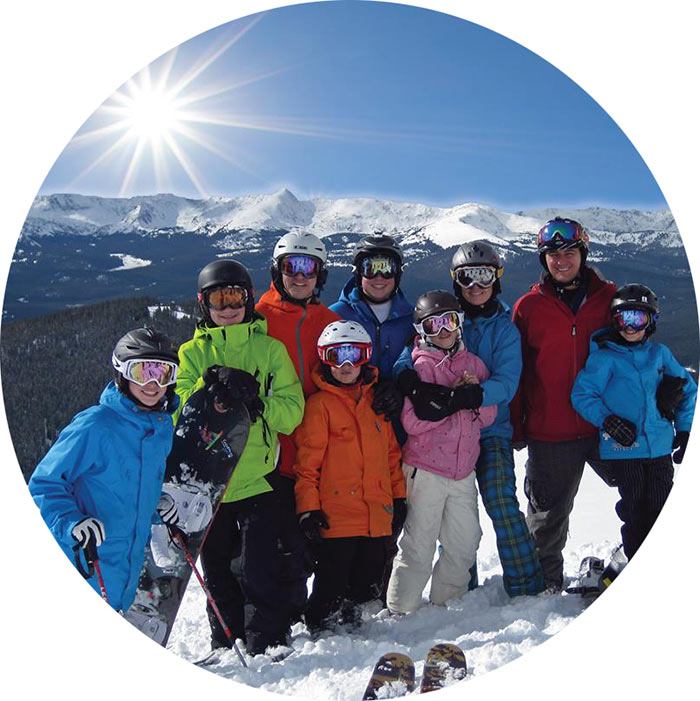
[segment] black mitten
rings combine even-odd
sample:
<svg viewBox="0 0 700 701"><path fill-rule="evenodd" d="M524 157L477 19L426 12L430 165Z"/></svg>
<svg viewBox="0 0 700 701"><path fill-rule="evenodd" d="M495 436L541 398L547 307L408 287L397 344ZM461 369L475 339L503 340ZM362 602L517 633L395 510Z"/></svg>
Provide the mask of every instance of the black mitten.
<svg viewBox="0 0 700 701"><path fill-rule="evenodd" d="M629 447L635 442L637 435L637 429L634 423L627 420L616 415L610 415L603 421L603 428L606 433L618 443L624 447Z"/></svg>
<svg viewBox="0 0 700 701"><path fill-rule="evenodd" d="M403 395L395 384L390 380L382 380L375 385L371 404L373 411L377 414L384 414L387 419L399 415L403 406Z"/></svg>
<svg viewBox="0 0 700 701"><path fill-rule="evenodd" d="M398 536L402 529L407 515L407 502L406 498L397 498L393 500L393 515L391 527L393 536Z"/></svg>
<svg viewBox="0 0 700 701"><path fill-rule="evenodd" d="M689 437L689 431L678 431L675 436L673 441L672 448L675 452L673 452L673 462L676 464L681 464L686 450Z"/></svg>
<svg viewBox="0 0 700 701"><path fill-rule="evenodd" d="M320 528L329 529L329 524L325 515L321 510L314 510L303 513L299 515L299 525L306 538L313 543L319 543L323 539L320 533Z"/></svg>
<svg viewBox="0 0 700 701"><path fill-rule="evenodd" d="M466 409L471 410L478 409L482 404L484 391L480 384L468 384L457 387L454 391L453 404L456 410Z"/></svg>
<svg viewBox="0 0 700 701"><path fill-rule="evenodd" d="M687 382L687 378L672 376L664 374L656 392L656 400L658 409L662 417L670 421L674 421L676 408L683 398L683 388Z"/></svg>

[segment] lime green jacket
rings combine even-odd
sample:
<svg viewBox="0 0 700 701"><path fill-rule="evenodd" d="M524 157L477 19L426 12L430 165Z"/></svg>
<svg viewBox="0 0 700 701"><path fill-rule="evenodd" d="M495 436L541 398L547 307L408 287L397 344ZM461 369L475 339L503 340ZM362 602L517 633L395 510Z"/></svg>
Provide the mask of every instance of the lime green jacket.
<svg viewBox="0 0 700 701"><path fill-rule="evenodd" d="M267 321L256 313L251 322L222 327L196 327L193 339L183 344L179 350L180 363L176 387L182 407L190 396L204 385L202 375L210 366L219 365L240 369L250 373L260 382L260 395L265 405L262 421L259 417L251 426L246 446L223 497L223 502L233 502L273 490L265 476L274 470L278 451L278 431L289 435L301 423L304 411L303 391L294 366L283 344L267 335Z"/></svg>

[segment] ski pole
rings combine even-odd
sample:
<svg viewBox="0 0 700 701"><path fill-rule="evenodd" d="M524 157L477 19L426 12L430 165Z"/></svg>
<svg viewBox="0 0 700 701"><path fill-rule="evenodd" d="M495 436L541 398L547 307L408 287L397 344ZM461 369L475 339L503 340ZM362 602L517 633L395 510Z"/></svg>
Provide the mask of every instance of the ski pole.
<svg viewBox="0 0 700 701"><path fill-rule="evenodd" d="M97 554L97 547L93 538L91 537L86 545L84 549L84 553L87 566L87 570L84 569L80 560L80 546L78 545L73 548L75 555L75 560L77 568L85 579L89 579L96 573L100 592L103 600L109 604L109 602Z"/></svg>
<svg viewBox="0 0 700 701"><path fill-rule="evenodd" d="M181 533L173 528L169 528L170 535L173 540L184 552L186 559L204 592L209 603L233 648L236 652L244 668L248 667L239 649L231 631L225 622L204 580L187 548Z"/></svg>

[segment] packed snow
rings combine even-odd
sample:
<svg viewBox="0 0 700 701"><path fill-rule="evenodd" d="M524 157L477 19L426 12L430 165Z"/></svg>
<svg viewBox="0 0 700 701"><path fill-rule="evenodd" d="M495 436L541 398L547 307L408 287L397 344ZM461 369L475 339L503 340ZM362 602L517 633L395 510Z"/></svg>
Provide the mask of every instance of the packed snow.
<svg viewBox="0 0 700 701"><path fill-rule="evenodd" d="M118 253L114 253L109 256L118 258L123 262L120 266L110 269L110 271L118 271L127 270L135 268L144 267L151 265L152 261L139 258L129 254Z"/></svg>
<svg viewBox="0 0 700 701"><path fill-rule="evenodd" d="M358 632L328 633L315 642L310 639L302 623L293 627L292 653L280 662L272 663L267 656L247 657L248 669L243 668L234 651L223 651L215 664L205 668L226 679L277 694L329 701L356 701L361 698L376 660L383 652L394 651L406 653L416 661L416 674L420 676L424 655L435 642L455 642L465 650L469 672L468 680L496 669L528 652L563 629L588 607L589 602L578 595L544 595L509 599L503 588L494 532L482 508L480 516L483 535L478 555L480 587L443 607L428 605L426 588L423 607L413 614L395 619L377 605L368 607L363 616L363 624ZM614 510L618 492L604 484L590 468L586 468L570 524L570 535L565 551L565 575L571 579L576 575L582 558L590 554L606 559L619 540L619 522ZM168 645L170 650L188 661L202 659L209 651L209 629L205 612L205 596L193 576L187 591ZM522 490L526 450L515 454L519 497L524 510L526 502Z"/></svg>

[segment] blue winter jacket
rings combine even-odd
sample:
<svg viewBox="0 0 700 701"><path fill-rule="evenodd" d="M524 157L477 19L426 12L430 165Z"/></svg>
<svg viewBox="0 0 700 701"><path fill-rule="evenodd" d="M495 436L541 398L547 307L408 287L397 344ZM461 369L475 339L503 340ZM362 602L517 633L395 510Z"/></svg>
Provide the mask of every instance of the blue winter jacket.
<svg viewBox="0 0 700 701"><path fill-rule="evenodd" d="M489 317L465 318L462 330L462 338L468 350L478 356L486 365L490 373L489 378L481 384L484 394L482 406L498 405L497 417L493 424L481 430L481 437L497 436L512 439L513 429L510 421L509 404L518 387L522 366L521 338L518 330L511 319L510 307L500 300L497 312ZM395 379L405 368L412 368L411 347L406 347L395 364L393 372Z"/></svg>
<svg viewBox="0 0 700 701"><path fill-rule="evenodd" d="M379 368L379 379L390 379L392 375L392 368L402 351L409 336L414 330L412 318L413 306L408 303L399 287L392 299L391 311L387 320L380 324L370 306L362 298L356 284L355 277L352 277L343 288L337 302L329 307L344 319L356 321L362 325L371 337L373 345L372 357L370 363Z"/></svg>
<svg viewBox="0 0 700 701"><path fill-rule="evenodd" d="M590 353L585 366L579 373L574 384L571 397L573 407L583 418L601 429L606 417L613 414L633 422L637 429L637 440L627 449L600 430L600 455L602 459L627 459L660 457L671 453L674 434L674 425L659 414L656 401L656 391L664 374L686 378L682 400L675 411L675 431L690 431L698 387L687 371L680 365L666 346L648 341L632 346L626 346L609 339L610 329L604 329L592 335Z"/></svg>
<svg viewBox="0 0 700 701"><path fill-rule="evenodd" d="M161 492L166 458L171 448L174 427L170 414L142 410L110 382L103 391L98 404L77 414L36 468L29 482L30 492L50 530L68 557L74 562L72 528L86 517L95 517L104 524L106 538L97 551L109 603L114 609L126 611L132 602L142 567L151 524ZM93 575L88 582L99 592L97 576ZM180 401L176 396L170 404L175 405ZM81 562L86 565L81 551Z"/></svg>

